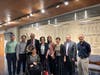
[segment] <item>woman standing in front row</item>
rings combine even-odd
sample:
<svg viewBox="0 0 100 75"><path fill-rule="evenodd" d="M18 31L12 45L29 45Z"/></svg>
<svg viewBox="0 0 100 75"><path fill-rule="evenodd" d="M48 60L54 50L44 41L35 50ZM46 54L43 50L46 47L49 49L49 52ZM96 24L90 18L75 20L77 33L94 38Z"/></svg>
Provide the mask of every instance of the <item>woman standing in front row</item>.
<svg viewBox="0 0 100 75"><path fill-rule="evenodd" d="M46 70L46 61L47 63L46 59L46 55L48 50L48 45L49 44L45 43L45 38L46 37L42 36L40 38L40 47L39 52L41 63L43 67L43 70Z"/></svg>
<svg viewBox="0 0 100 75"><path fill-rule="evenodd" d="M54 52L54 47L55 45L52 41L52 37L50 36L48 36L47 39L49 49L48 49L46 57L48 60L48 61L50 72L51 75L55 75L55 65Z"/></svg>
<svg viewBox="0 0 100 75"><path fill-rule="evenodd" d="M64 66L65 65L63 65L66 60L66 58L65 54L66 54L64 45L59 42L61 41L60 37L57 37L56 40L55 50L54 48L55 52L55 56L56 66L56 75L65 75L63 74L64 72L63 73Z"/></svg>

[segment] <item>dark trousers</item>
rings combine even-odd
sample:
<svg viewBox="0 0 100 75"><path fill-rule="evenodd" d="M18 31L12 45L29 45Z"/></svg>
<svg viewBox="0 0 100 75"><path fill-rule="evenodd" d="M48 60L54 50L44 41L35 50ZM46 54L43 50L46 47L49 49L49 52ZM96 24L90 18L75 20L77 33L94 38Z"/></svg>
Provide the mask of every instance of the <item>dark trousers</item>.
<svg viewBox="0 0 100 75"><path fill-rule="evenodd" d="M29 74L30 75L41 75L41 69L34 69L34 67L32 67L31 69L30 67Z"/></svg>
<svg viewBox="0 0 100 75"><path fill-rule="evenodd" d="M49 75L50 74L50 70L48 62L47 58L46 60L46 55L40 55L42 67L43 72L44 71L48 71Z"/></svg>
<svg viewBox="0 0 100 75"><path fill-rule="evenodd" d="M64 66L63 61L63 57L61 56L56 56L56 75L63 75L64 71L63 72L64 67L63 64Z"/></svg>
<svg viewBox="0 0 100 75"><path fill-rule="evenodd" d="M45 55L40 55L40 59L43 69L44 71L46 66L46 64L45 66L46 60Z"/></svg>
<svg viewBox="0 0 100 75"><path fill-rule="evenodd" d="M15 75L16 69L16 53L7 53L6 55L8 67L8 71L9 75Z"/></svg>
<svg viewBox="0 0 100 75"><path fill-rule="evenodd" d="M23 69L23 74L25 72L26 64L26 54L19 54L19 59L17 65L17 73L18 75L20 73L21 65Z"/></svg>
<svg viewBox="0 0 100 75"><path fill-rule="evenodd" d="M55 63L55 59L53 59L49 54L48 59L48 61L50 73L55 75L56 71L56 68L55 65L56 67Z"/></svg>
<svg viewBox="0 0 100 75"><path fill-rule="evenodd" d="M75 62L71 60L67 55L66 57L66 61L64 65L64 71L65 73L63 74L68 75L75 75Z"/></svg>

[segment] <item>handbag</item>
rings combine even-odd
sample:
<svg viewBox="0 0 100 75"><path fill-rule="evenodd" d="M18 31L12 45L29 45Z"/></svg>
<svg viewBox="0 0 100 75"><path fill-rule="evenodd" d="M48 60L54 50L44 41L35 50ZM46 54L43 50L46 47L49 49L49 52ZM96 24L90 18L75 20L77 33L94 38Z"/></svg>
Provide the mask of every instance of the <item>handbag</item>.
<svg viewBox="0 0 100 75"><path fill-rule="evenodd" d="M40 65L36 64L38 65L34 65L34 66L29 68L29 70L40 70Z"/></svg>
<svg viewBox="0 0 100 75"><path fill-rule="evenodd" d="M33 68L35 70L39 70L40 68L40 66L38 65L34 65Z"/></svg>
<svg viewBox="0 0 100 75"><path fill-rule="evenodd" d="M49 75L48 72L49 71L45 71L44 70L43 75Z"/></svg>

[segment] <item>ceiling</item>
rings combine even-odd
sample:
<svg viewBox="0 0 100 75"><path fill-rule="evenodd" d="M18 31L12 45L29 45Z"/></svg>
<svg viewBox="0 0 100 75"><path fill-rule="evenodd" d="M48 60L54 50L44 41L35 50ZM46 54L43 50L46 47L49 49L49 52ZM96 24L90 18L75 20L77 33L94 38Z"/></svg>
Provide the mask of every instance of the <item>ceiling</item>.
<svg viewBox="0 0 100 75"><path fill-rule="evenodd" d="M100 4L100 0L69 0L69 5L65 6L63 2L65 0L1 0L0 3L0 23L2 27L0 27L0 30L9 28L10 27L19 26L34 22L35 22L48 18L59 15L69 12L71 12L71 11L83 8L94 5L99 4ZM41 13L40 10L44 8L46 11L45 13ZM60 5L60 7L58 8L55 7L58 5ZM31 16L27 16L31 13L33 14ZM8 22L9 21L11 22Z"/></svg>

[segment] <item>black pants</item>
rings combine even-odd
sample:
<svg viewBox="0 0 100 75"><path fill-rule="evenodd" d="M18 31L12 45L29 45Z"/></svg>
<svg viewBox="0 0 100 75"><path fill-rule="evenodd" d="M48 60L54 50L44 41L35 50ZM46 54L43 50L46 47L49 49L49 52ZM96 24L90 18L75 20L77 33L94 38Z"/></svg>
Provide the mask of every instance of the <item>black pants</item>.
<svg viewBox="0 0 100 75"><path fill-rule="evenodd" d="M40 59L43 69L44 71L46 66L45 64L46 60L45 55L40 55Z"/></svg>
<svg viewBox="0 0 100 75"><path fill-rule="evenodd" d="M63 75L64 71L64 67L63 58L62 56L56 56L56 75Z"/></svg>
<svg viewBox="0 0 100 75"><path fill-rule="evenodd" d="M8 67L8 71L9 75L15 75L16 69L16 53L7 53L6 55Z"/></svg>
<svg viewBox="0 0 100 75"><path fill-rule="evenodd" d="M41 69L38 69L30 68L29 73L31 75L41 75Z"/></svg>
<svg viewBox="0 0 100 75"><path fill-rule="evenodd" d="M66 61L64 65L64 75L75 75L75 62L71 60L67 55L66 57Z"/></svg>
<svg viewBox="0 0 100 75"><path fill-rule="evenodd" d="M55 63L55 59L53 59L49 54L48 59L49 67L50 73L55 75L56 72L56 68L55 65L56 67Z"/></svg>
<svg viewBox="0 0 100 75"><path fill-rule="evenodd" d="M26 64L26 54L19 54L19 59L17 65L17 73L18 75L20 73L21 65L23 69L23 74L25 72Z"/></svg>

